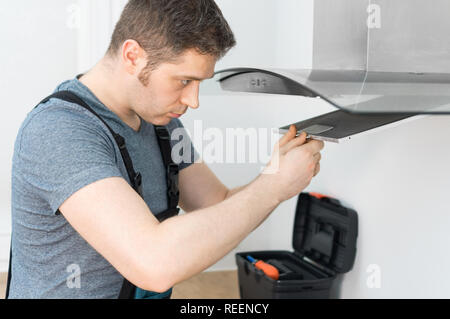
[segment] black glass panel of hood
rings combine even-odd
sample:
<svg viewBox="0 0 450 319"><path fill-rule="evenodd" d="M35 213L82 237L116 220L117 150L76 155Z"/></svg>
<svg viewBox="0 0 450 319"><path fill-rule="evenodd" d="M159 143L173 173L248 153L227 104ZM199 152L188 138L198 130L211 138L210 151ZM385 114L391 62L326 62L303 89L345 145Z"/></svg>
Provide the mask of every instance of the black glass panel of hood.
<svg viewBox="0 0 450 319"><path fill-rule="evenodd" d="M340 110L334 112L328 113L306 120L295 123L294 124L299 132L306 128L316 125L330 126L333 127L332 129L316 135L335 139L339 139L354 135L392 123L414 116L410 114L355 114ZM280 129L288 129L290 125L286 125Z"/></svg>

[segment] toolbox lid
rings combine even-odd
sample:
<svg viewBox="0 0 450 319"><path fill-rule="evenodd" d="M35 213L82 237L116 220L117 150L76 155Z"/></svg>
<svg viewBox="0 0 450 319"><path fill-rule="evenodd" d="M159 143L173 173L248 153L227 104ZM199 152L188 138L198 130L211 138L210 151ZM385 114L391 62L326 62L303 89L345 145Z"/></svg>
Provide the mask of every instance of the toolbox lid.
<svg viewBox="0 0 450 319"><path fill-rule="evenodd" d="M300 256L313 261L326 269L336 273L344 273L351 270L354 263L356 252L356 241L358 233L358 218L357 213L353 210L342 206L338 200L318 194L312 193L301 193L298 198L294 225L293 242L293 247L296 253Z"/></svg>

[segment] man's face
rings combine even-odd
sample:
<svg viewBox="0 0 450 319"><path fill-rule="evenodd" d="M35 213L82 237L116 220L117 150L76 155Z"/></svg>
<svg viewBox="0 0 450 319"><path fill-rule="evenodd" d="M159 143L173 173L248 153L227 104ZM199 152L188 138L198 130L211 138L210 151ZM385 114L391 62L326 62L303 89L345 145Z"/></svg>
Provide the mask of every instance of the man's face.
<svg viewBox="0 0 450 319"><path fill-rule="evenodd" d="M210 55L201 55L195 50L187 50L174 61L169 63L162 63L155 70L151 71L146 85L139 81L134 87L131 98L133 111L146 121L156 125L167 125L173 118L177 118L186 113L189 107L195 109L199 107L199 86L201 81L212 77L214 73L216 58Z"/></svg>

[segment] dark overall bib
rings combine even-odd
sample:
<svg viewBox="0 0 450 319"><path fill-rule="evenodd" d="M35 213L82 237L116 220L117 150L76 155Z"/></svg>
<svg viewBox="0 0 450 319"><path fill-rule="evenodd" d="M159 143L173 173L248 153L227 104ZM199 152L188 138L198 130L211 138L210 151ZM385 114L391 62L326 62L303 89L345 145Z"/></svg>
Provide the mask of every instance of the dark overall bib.
<svg viewBox="0 0 450 319"><path fill-rule="evenodd" d="M163 126L154 126L160 149L162 154L164 165L166 169L168 205L168 209L154 216L161 222L168 218L178 215L179 211L178 205L179 197L178 180L179 166L172 161L171 154L170 136L168 130ZM41 101L38 106L46 102L52 98L57 98L72 103L80 105L89 111L102 121L112 134L120 150L123 161L125 164L128 176L130 180L132 188L142 197L142 177L140 173L135 171L130 156L126 147L125 139L120 135L114 132L108 124L89 106L79 97L71 91L61 91L53 94ZM137 291L137 287L124 278L121 290L119 295L119 299L133 299L137 294L137 297L142 297L154 295L157 299L159 294L147 292L142 290ZM12 257L12 240L11 243L8 276L6 294L6 298L8 298L12 271L11 263ZM169 292L162 294L162 298L170 298L170 289ZM55 213L58 215L61 214L59 210Z"/></svg>

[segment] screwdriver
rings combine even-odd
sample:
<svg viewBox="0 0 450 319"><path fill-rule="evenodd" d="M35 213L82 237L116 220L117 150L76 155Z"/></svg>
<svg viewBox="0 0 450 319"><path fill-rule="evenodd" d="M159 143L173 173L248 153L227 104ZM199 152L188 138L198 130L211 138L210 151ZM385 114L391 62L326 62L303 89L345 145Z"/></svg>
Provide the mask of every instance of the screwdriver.
<svg viewBox="0 0 450 319"><path fill-rule="evenodd" d="M279 276L279 272L277 268L261 260L257 260L252 257L249 254L245 257L258 269L262 270L266 276L267 275L270 279L271 278L275 280L278 280Z"/></svg>

